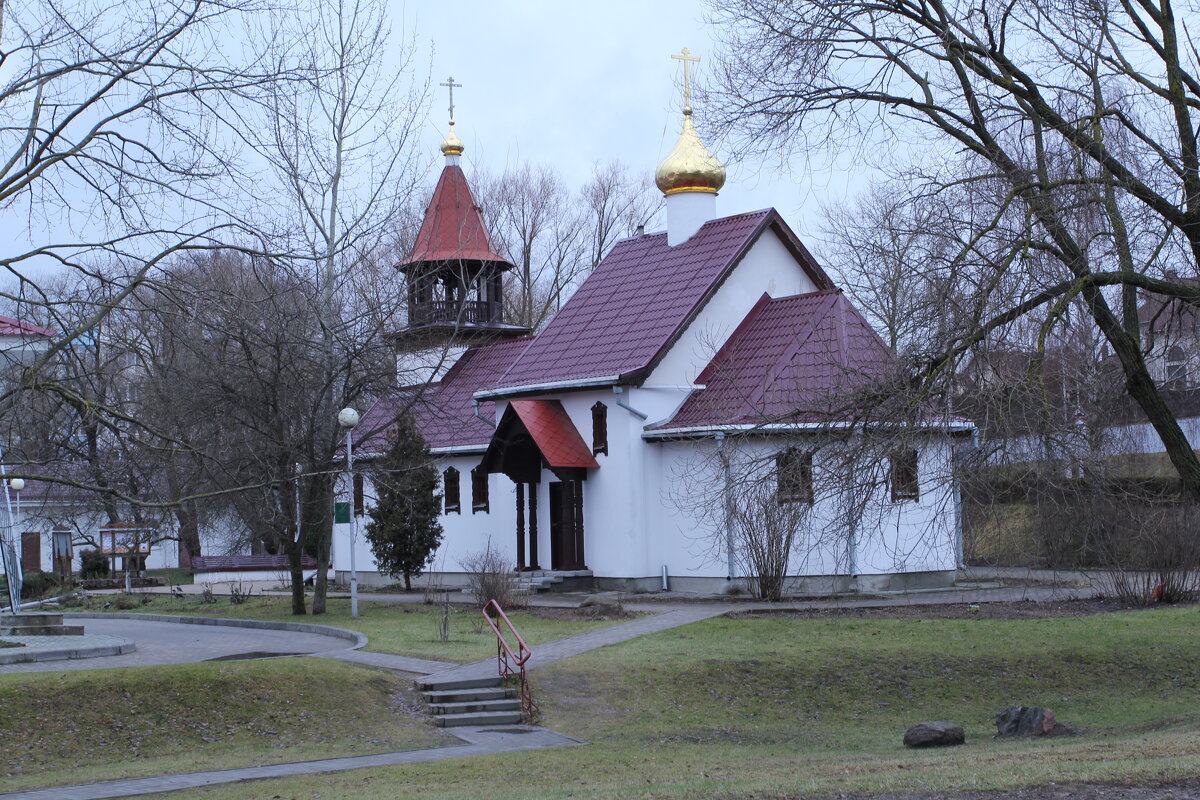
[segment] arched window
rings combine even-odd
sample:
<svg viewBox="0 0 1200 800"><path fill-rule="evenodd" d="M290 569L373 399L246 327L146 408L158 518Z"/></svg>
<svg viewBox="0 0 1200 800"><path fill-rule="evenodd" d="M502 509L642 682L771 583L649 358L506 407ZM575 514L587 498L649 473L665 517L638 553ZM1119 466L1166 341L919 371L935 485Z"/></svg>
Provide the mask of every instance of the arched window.
<svg viewBox="0 0 1200 800"><path fill-rule="evenodd" d="M1179 386L1188 385L1188 367L1186 354L1183 348L1177 345L1172 345L1167 352L1166 379L1168 383Z"/></svg>
<svg viewBox="0 0 1200 800"><path fill-rule="evenodd" d="M918 451L914 449L902 449L891 454L890 461L890 473L891 497L893 502L919 499Z"/></svg>
<svg viewBox="0 0 1200 800"><path fill-rule="evenodd" d="M601 402L597 402L591 407L592 421L593 454L608 454L607 413L607 406Z"/></svg>
<svg viewBox="0 0 1200 800"><path fill-rule="evenodd" d="M776 496L779 503L803 502L811 504L814 500L812 453L794 448L790 448L776 455L776 471L777 491Z"/></svg>
<svg viewBox="0 0 1200 800"><path fill-rule="evenodd" d="M444 488L444 511L446 514L453 513L461 513L460 506L460 473L455 467L449 467L443 472Z"/></svg>
<svg viewBox="0 0 1200 800"><path fill-rule="evenodd" d="M488 474L480 465L471 470L472 496L472 513L480 512L489 513L489 491Z"/></svg>

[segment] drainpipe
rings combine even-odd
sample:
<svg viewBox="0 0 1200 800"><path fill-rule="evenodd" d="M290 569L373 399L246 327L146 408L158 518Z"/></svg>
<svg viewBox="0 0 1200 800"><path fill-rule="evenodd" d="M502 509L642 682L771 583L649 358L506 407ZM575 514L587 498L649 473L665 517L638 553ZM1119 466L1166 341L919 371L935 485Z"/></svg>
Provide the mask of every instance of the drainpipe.
<svg viewBox="0 0 1200 800"><path fill-rule="evenodd" d="M474 416L488 424L494 428L498 425L493 418L489 418L481 414L480 410L480 402L477 398L472 398L472 404Z"/></svg>
<svg viewBox="0 0 1200 800"><path fill-rule="evenodd" d="M648 415L639 411L631 406L624 398L624 389L620 386L613 386L613 390L616 397L616 401L617 405L626 410L633 415L643 420L647 419Z"/></svg>
<svg viewBox="0 0 1200 800"><path fill-rule="evenodd" d="M718 456L722 464L724 520L727 560L727 581L733 581L736 570L734 547L734 537L732 519L733 506L732 499L731 466L726 447L726 436L724 432L717 432L715 437L717 442Z"/></svg>

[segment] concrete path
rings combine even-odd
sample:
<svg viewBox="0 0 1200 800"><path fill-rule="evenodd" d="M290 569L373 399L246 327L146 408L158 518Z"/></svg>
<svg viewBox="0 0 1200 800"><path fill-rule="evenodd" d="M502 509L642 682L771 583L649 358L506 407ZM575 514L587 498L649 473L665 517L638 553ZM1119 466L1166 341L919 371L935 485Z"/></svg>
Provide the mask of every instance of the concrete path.
<svg viewBox="0 0 1200 800"><path fill-rule="evenodd" d="M458 746L262 766L107 781L76 786L58 787L20 792L0 794L0 800L96 800L161 793L184 789L251 780L323 773L362 768L426 762L488 754L525 751L553 747L581 745L585 743L542 728L527 726L506 726L502 728L460 728L449 731L468 744Z"/></svg>
<svg viewBox="0 0 1200 800"><path fill-rule="evenodd" d="M458 666L453 662L446 662L358 650L346 650L317 654L323 657L332 658L348 662L422 675L439 672Z"/></svg>
<svg viewBox="0 0 1200 800"><path fill-rule="evenodd" d="M622 642L641 636L670 629L724 614L730 610L727 606L707 604L696 604L690 607L679 608L639 618L626 623L601 628L532 647L533 655L527 664L527 668L534 668L605 646ZM495 676L497 668L496 658L489 659L462 665L427 675L422 683L434 683Z"/></svg>
<svg viewBox="0 0 1200 800"><path fill-rule="evenodd" d="M86 634L134 641L137 650L129 653L89 659L0 665L0 674L70 670L101 669L136 666L198 662L247 653L312 654L344 650L355 646L355 642L322 634L213 625L199 625L124 618L92 618L83 620Z"/></svg>

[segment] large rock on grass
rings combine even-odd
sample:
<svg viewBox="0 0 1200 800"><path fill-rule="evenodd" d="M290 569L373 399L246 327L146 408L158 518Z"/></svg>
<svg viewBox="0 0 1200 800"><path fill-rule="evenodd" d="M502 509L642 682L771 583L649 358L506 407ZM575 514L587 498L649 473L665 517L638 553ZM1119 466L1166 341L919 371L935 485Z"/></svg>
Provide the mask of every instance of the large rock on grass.
<svg viewBox="0 0 1200 800"><path fill-rule="evenodd" d="M1052 711L1043 707L1016 706L1007 709L996 715L997 736L1004 737L1051 736L1071 734L1071 729L1056 720Z"/></svg>
<svg viewBox="0 0 1200 800"><path fill-rule="evenodd" d="M943 721L932 721L919 723L908 728L904 736L904 746L915 748L950 746L964 744L965 740L964 730L962 726L954 723Z"/></svg>

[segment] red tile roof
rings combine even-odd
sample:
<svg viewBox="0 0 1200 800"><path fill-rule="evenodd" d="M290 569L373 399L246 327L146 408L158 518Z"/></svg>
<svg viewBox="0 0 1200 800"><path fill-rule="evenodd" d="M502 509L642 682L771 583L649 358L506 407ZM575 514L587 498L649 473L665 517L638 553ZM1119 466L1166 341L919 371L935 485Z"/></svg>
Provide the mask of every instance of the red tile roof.
<svg viewBox="0 0 1200 800"><path fill-rule="evenodd" d="M511 401L510 408L520 419L534 441L550 468L599 468L590 449L571 421L560 401L537 399L520 399Z"/></svg>
<svg viewBox="0 0 1200 800"><path fill-rule="evenodd" d="M635 381L653 367L709 299L763 231L773 226L818 287L831 288L832 282L773 209L710 220L687 242L670 248L665 232L620 241L565 305L492 388L503 389L572 380L618 376Z"/></svg>
<svg viewBox="0 0 1200 800"><path fill-rule="evenodd" d="M839 414L839 402L846 400L850 391L884 375L895 362L892 352L839 290L829 290L775 299L764 296L696 380L707 388L692 392L671 420L652 427L658 430L724 425L825 421Z"/></svg>
<svg viewBox="0 0 1200 800"><path fill-rule="evenodd" d="M455 165L447 165L443 170L424 218L411 254L404 264L461 260L493 261L507 263L492 247L479 208L476 204L462 169Z"/></svg>
<svg viewBox="0 0 1200 800"><path fill-rule="evenodd" d="M56 331L30 323L21 321L4 315L0 315L0 335L11 336L30 336L53 337L57 335Z"/></svg>
<svg viewBox="0 0 1200 800"><path fill-rule="evenodd" d="M387 448L387 434L398 412L411 407L419 429L431 448L486 447L495 428L473 415L472 394L480 388L491 384L529 343L531 337L523 337L467 350L439 382L426 387L398 387L378 399L364 415L354 433L355 447L366 453L381 453ZM491 420L496 416L493 401L480 401L480 413Z"/></svg>

